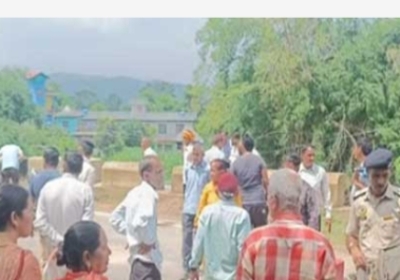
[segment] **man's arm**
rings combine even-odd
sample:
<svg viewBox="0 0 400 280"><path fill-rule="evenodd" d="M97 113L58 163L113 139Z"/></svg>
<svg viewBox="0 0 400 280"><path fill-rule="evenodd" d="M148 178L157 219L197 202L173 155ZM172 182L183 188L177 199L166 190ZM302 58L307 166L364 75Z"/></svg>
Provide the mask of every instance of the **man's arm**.
<svg viewBox="0 0 400 280"><path fill-rule="evenodd" d="M252 260L252 256L251 249L246 241L245 241L242 247L238 263L238 265L236 273L236 280L252 280L254 279L253 274L254 274L254 270Z"/></svg>
<svg viewBox="0 0 400 280"><path fill-rule="evenodd" d="M356 268L364 268L366 264L365 259L360 247L359 243L359 239L358 239L360 227L359 226L359 219L356 214L356 209L357 205L353 204L351 207L349 215L349 219L348 224L346 230L346 246L353 259L354 265L355 263Z"/></svg>
<svg viewBox="0 0 400 280"><path fill-rule="evenodd" d="M353 173L352 180L352 184L358 189L356 190L360 190L366 187L359 179L359 172L356 168L355 171Z"/></svg>
<svg viewBox="0 0 400 280"><path fill-rule="evenodd" d="M88 172L87 177L87 183L88 183L90 187L94 188L96 176L96 171L94 167L92 165Z"/></svg>
<svg viewBox="0 0 400 280"><path fill-rule="evenodd" d="M306 191L306 201L308 214L308 218L307 225L317 230L319 230L319 208L317 192L310 186L307 183L303 182L308 185L306 185L307 190Z"/></svg>
<svg viewBox="0 0 400 280"><path fill-rule="evenodd" d="M204 239L205 237L207 224L206 223L206 218L204 214L201 214L199 220L199 226L194 240L193 245L191 256L189 263L189 268L194 269L198 269L200 265L203 258L204 250Z"/></svg>
<svg viewBox="0 0 400 280"><path fill-rule="evenodd" d="M203 210L206 207L207 203L208 195L207 184L206 187L203 189L200 200L198 204L198 207L194 222L194 227L197 228L199 223L200 216Z"/></svg>
<svg viewBox="0 0 400 280"><path fill-rule="evenodd" d="M121 234L125 235L126 233L127 228L126 219L126 208L125 203L126 197L115 209L112 213L110 217L109 221L114 230L120 234Z"/></svg>
<svg viewBox="0 0 400 280"><path fill-rule="evenodd" d="M92 189L90 187L86 186L86 187L84 190L84 195L85 197L84 204L85 202L83 215L82 217L82 220L93 220L94 218L94 198Z"/></svg>
<svg viewBox="0 0 400 280"><path fill-rule="evenodd" d="M244 211L243 213L243 217L241 221L238 225L237 236L237 242L238 252L241 252L242 250L243 245L245 241L252 229L250 217L248 213Z"/></svg>
<svg viewBox="0 0 400 280"><path fill-rule="evenodd" d="M57 246L59 243L63 241L63 236L60 234L49 224L48 219L46 213L46 205L44 197L46 195L45 192L45 188L40 196L37 207L36 214L36 218L34 222L34 226L38 231L41 236L46 237L48 238L53 246Z"/></svg>
<svg viewBox="0 0 400 280"><path fill-rule="evenodd" d="M330 220L332 211L331 200L331 192L330 190L328 176L325 170L323 171L322 180L322 191L325 209L325 215L328 220L329 218Z"/></svg>

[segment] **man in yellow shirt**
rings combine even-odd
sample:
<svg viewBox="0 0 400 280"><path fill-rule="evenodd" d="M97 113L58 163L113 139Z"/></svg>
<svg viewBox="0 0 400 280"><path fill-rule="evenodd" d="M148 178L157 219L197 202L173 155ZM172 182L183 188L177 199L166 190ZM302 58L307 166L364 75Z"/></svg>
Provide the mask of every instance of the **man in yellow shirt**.
<svg viewBox="0 0 400 280"><path fill-rule="evenodd" d="M204 188L199 202L198 209L196 214L194 223L194 227L197 228L198 220L203 209L207 206L214 203L218 202L220 199L218 195L217 184L219 177L224 173L228 171L229 167L229 163L222 159L216 159L211 161L210 168L210 174L211 180ZM242 200L239 192L235 197L234 201L236 205L242 207Z"/></svg>

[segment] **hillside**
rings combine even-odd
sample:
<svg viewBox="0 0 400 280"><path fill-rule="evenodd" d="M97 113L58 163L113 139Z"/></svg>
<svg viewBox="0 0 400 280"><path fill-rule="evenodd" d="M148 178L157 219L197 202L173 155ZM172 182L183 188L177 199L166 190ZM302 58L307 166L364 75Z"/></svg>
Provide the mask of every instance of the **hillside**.
<svg viewBox="0 0 400 280"><path fill-rule="evenodd" d="M129 77L109 77L77 74L61 73L54 73L49 75L50 77L50 82L54 82L58 84L63 92L71 95L82 90L89 90L96 93L99 99L104 100L111 94L116 94L124 101L128 101L138 96L140 90L148 84L162 83L158 81L144 81ZM179 98L183 98L184 96L185 85L181 84L171 84L175 90L174 93Z"/></svg>

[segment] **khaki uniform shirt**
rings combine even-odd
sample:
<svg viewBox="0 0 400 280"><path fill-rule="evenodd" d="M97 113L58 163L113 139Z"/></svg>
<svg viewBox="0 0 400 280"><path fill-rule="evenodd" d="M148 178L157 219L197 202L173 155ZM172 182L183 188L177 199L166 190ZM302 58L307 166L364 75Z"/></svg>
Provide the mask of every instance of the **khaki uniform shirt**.
<svg viewBox="0 0 400 280"><path fill-rule="evenodd" d="M390 184L383 196L379 198L374 197L370 192L368 187L355 193L353 205L351 207L348 226L347 225L346 234L351 235L358 238L361 250L366 258L369 274L375 274L371 272L379 268L379 263L382 259L382 254L387 250L400 246L400 190Z"/></svg>

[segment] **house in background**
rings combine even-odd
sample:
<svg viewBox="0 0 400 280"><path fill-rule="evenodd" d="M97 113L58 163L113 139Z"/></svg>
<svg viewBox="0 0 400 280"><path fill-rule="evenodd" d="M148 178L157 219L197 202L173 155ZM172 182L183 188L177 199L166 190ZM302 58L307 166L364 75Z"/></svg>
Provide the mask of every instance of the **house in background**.
<svg viewBox="0 0 400 280"><path fill-rule="evenodd" d="M130 111L74 111L67 107L62 111L54 115L54 123L64 129L70 134L79 139L94 139L100 120L109 119L120 122L136 121L145 125L153 127L157 133L153 140L159 149L171 149L175 148L182 131L186 128L193 129L198 117L195 113L179 112L148 112L145 105L141 102L134 102Z"/></svg>

